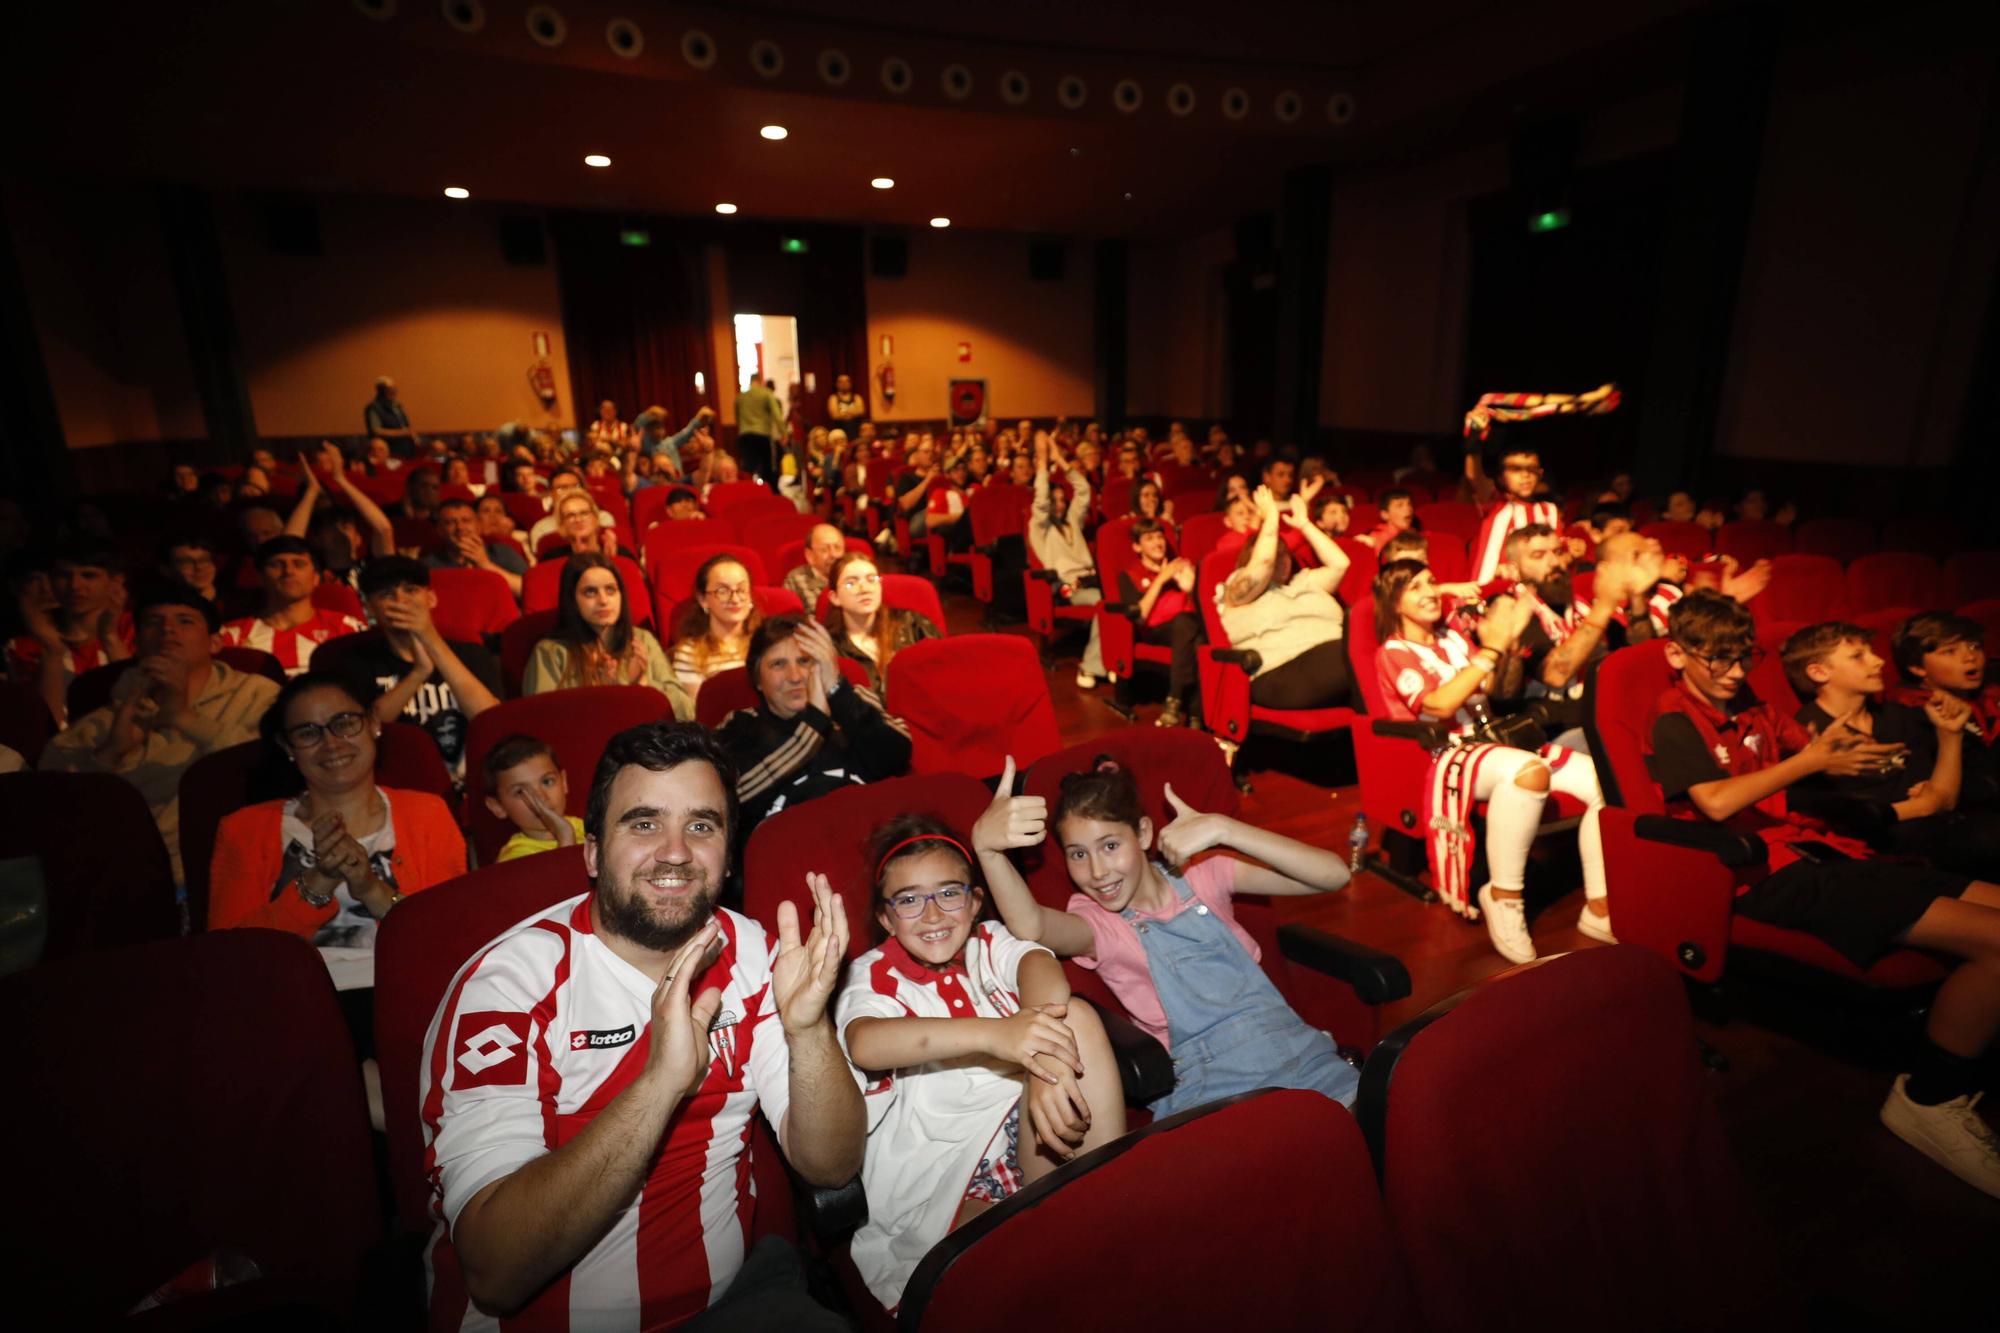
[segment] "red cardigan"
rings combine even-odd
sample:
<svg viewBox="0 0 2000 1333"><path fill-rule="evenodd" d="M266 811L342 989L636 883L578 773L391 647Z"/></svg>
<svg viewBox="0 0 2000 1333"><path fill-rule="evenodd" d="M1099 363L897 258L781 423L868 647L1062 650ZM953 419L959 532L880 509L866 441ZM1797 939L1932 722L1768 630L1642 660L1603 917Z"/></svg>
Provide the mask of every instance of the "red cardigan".
<svg viewBox="0 0 2000 1333"><path fill-rule="evenodd" d="M276 800L243 808L225 817L219 828L211 864L207 928L264 927L288 932L309 940L335 916L337 905L313 908L289 885L273 899L271 890L283 868L282 812L286 801ZM392 859L397 890L407 896L465 873L467 866L466 843L447 806L435 794L384 787L396 841Z"/></svg>

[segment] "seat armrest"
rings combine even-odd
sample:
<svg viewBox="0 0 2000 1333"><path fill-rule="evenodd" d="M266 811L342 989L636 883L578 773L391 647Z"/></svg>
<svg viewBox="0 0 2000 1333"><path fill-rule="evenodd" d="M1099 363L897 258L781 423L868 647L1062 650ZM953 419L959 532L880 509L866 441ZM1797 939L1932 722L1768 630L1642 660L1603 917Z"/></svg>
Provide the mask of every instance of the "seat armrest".
<svg viewBox="0 0 2000 1333"><path fill-rule="evenodd" d="M1409 739L1415 741L1427 750L1436 750L1444 748L1451 733L1443 723L1429 720L1372 720L1371 725L1372 734L1379 736Z"/></svg>
<svg viewBox="0 0 2000 1333"><path fill-rule="evenodd" d="M1055 570L1043 568L1045 569L1032 569L1024 571L1029 578L1044 582L1053 585L1060 585L1060 578Z"/></svg>
<svg viewBox="0 0 2000 1333"><path fill-rule="evenodd" d="M1163 1046L1123 1015L1106 1010L1100 1006L1097 1011L1116 1059L1127 1106L1135 1106L1154 1100L1173 1090L1175 1082L1171 1059Z"/></svg>
<svg viewBox="0 0 2000 1333"><path fill-rule="evenodd" d="M823 1245L829 1245L851 1234L867 1221L869 1214L861 1179L858 1175L840 1187L800 1186L794 1190L809 1230Z"/></svg>
<svg viewBox="0 0 2000 1333"><path fill-rule="evenodd" d="M1364 1004L1383 1004L1410 996L1413 988L1408 971L1399 958L1307 924L1287 923L1277 930L1280 951L1287 960L1347 983Z"/></svg>
<svg viewBox="0 0 2000 1333"><path fill-rule="evenodd" d="M1241 667L1248 675L1255 676L1261 670L1262 662L1261 655L1254 649L1220 648L1212 648L1209 655L1216 661Z"/></svg>
<svg viewBox="0 0 2000 1333"><path fill-rule="evenodd" d="M1099 609L1109 614L1125 618L1131 621L1136 625L1139 620L1138 607L1134 605L1121 602L1105 602L1099 604Z"/></svg>
<svg viewBox="0 0 2000 1333"><path fill-rule="evenodd" d="M1641 815L1634 820L1634 832L1642 839L1710 853L1723 865L1733 869L1759 865L1768 860L1768 847L1762 840L1710 822L1676 819L1661 815Z"/></svg>

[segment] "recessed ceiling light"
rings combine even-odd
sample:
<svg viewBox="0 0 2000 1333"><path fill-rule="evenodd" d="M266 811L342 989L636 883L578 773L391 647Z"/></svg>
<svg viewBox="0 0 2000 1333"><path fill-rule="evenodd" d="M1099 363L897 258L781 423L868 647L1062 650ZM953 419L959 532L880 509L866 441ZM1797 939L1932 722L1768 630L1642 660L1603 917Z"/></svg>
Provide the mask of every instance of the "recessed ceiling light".
<svg viewBox="0 0 2000 1333"><path fill-rule="evenodd" d="M715 205L715 210L718 214L727 215L734 215L738 210L737 206L733 203L723 202Z"/></svg>
<svg viewBox="0 0 2000 1333"><path fill-rule="evenodd" d="M766 125L761 128L759 132L764 139L772 141L779 141L788 138L788 131L785 127L777 125Z"/></svg>
<svg viewBox="0 0 2000 1333"><path fill-rule="evenodd" d="M951 220L946 217L934 217L929 220L930 227L941 229L948 228L951 224Z"/></svg>
<svg viewBox="0 0 2000 1333"><path fill-rule="evenodd" d="M595 168L609 168L613 163L609 156L602 154L588 154L583 158L585 165Z"/></svg>
<svg viewBox="0 0 2000 1333"><path fill-rule="evenodd" d="M895 184L894 179L886 177L877 177L870 180L871 187L880 190L887 190L893 188Z"/></svg>
<svg viewBox="0 0 2000 1333"><path fill-rule="evenodd" d="M447 198L458 200L468 199L470 195L469 190L463 187L455 186L445 187L443 192Z"/></svg>

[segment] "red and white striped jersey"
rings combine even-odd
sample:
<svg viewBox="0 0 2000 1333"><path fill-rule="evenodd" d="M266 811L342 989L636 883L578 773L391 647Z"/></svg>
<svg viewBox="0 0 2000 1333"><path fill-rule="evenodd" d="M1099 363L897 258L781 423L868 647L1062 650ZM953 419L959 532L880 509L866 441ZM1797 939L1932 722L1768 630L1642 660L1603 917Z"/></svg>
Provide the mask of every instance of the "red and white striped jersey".
<svg viewBox="0 0 2000 1333"><path fill-rule="evenodd" d="M1503 498L1485 516L1471 550L1474 563L1471 581L1483 585L1493 580L1502 557L1506 538L1516 529L1534 524L1544 524L1560 534L1564 529L1559 506L1551 501L1530 502Z"/></svg>
<svg viewBox="0 0 2000 1333"><path fill-rule="evenodd" d="M313 618L296 625L278 629L261 617L250 617L229 622L215 636L215 647L240 646L263 650L274 655L289 675L298 675L308 669L315 648L333 638L363 632L368 626L350 615L316 606Z"/></svg>
<svg viewBox="0 0 2000 1333"><path fill-rule="evenodd" d="M1423 719L1422 699L1473 663L1473 648L1457 630L1443 630L1430 646L1397 637L1381 642L1377 659L1379 678L1393 716L1401 721ZM1469 704L1483 696L1475 694L1454 715L1451 726L1456 733L1470 730L1475 722Z"/></svg>
<svg viewBox="0 0 2000 1333"><path fill-rule="evenodd" d="M1664 636L1668 631L1668 620L1672 607L1685 594L1683 589L1671 583L1661 582L1656 584L1648 600L1649 615L1657 634Z"/></svg>
<svg viewBox="0 0 2000 1333"><path fill-rule="evenodd" d="M648 1057L654 980L618 956L593 930L587 893L523 921L477 952L455 978L426 1036L420 1091L426 1161L438 1225L427 1253L432 1329L498 1329L502 1322L474 1310L467 1298L449 1231L463 1207L480 1190L568 1142L641 1073ZM769 994L773 945L757 922L718 908L725 946L710 970L692 982L692 994L717 986L723 998L710 1038L711 1064L702 1085L675 1112L637 1196L596 1245L504 1325L509 1328L662 1327L693 1317L724 1291L743 1262L755 1193L747 1148L756 1111L781 1127L788 1106L789 1050Z"/></svg>

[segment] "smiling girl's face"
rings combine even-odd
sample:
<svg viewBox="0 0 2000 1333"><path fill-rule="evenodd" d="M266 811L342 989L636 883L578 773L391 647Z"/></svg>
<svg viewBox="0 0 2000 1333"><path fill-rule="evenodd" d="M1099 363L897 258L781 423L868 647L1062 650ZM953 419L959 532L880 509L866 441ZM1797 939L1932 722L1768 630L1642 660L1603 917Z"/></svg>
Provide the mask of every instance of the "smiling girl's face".
<svg viewBox="0 0 2000 1333"><path fill-rule="evenodd" d="M915 959L935 968L957 960L978 918L984 892L968 883L970 873L966 861L952 848L940 842L936 849L899 857L883 868L876 915L883 928Z"/></svg>
<svg viewBox="0 0 2000 1333"><path fill-rule="evenodd" d="M1146 884L1151 873L1146 854L1154 835L1150 818L1142 818L1137 828L1122 821L1109 821L1073 814L1056 829L1064 864L1072 883L1079 891L1110 912L1122 911Z"/></svg>

